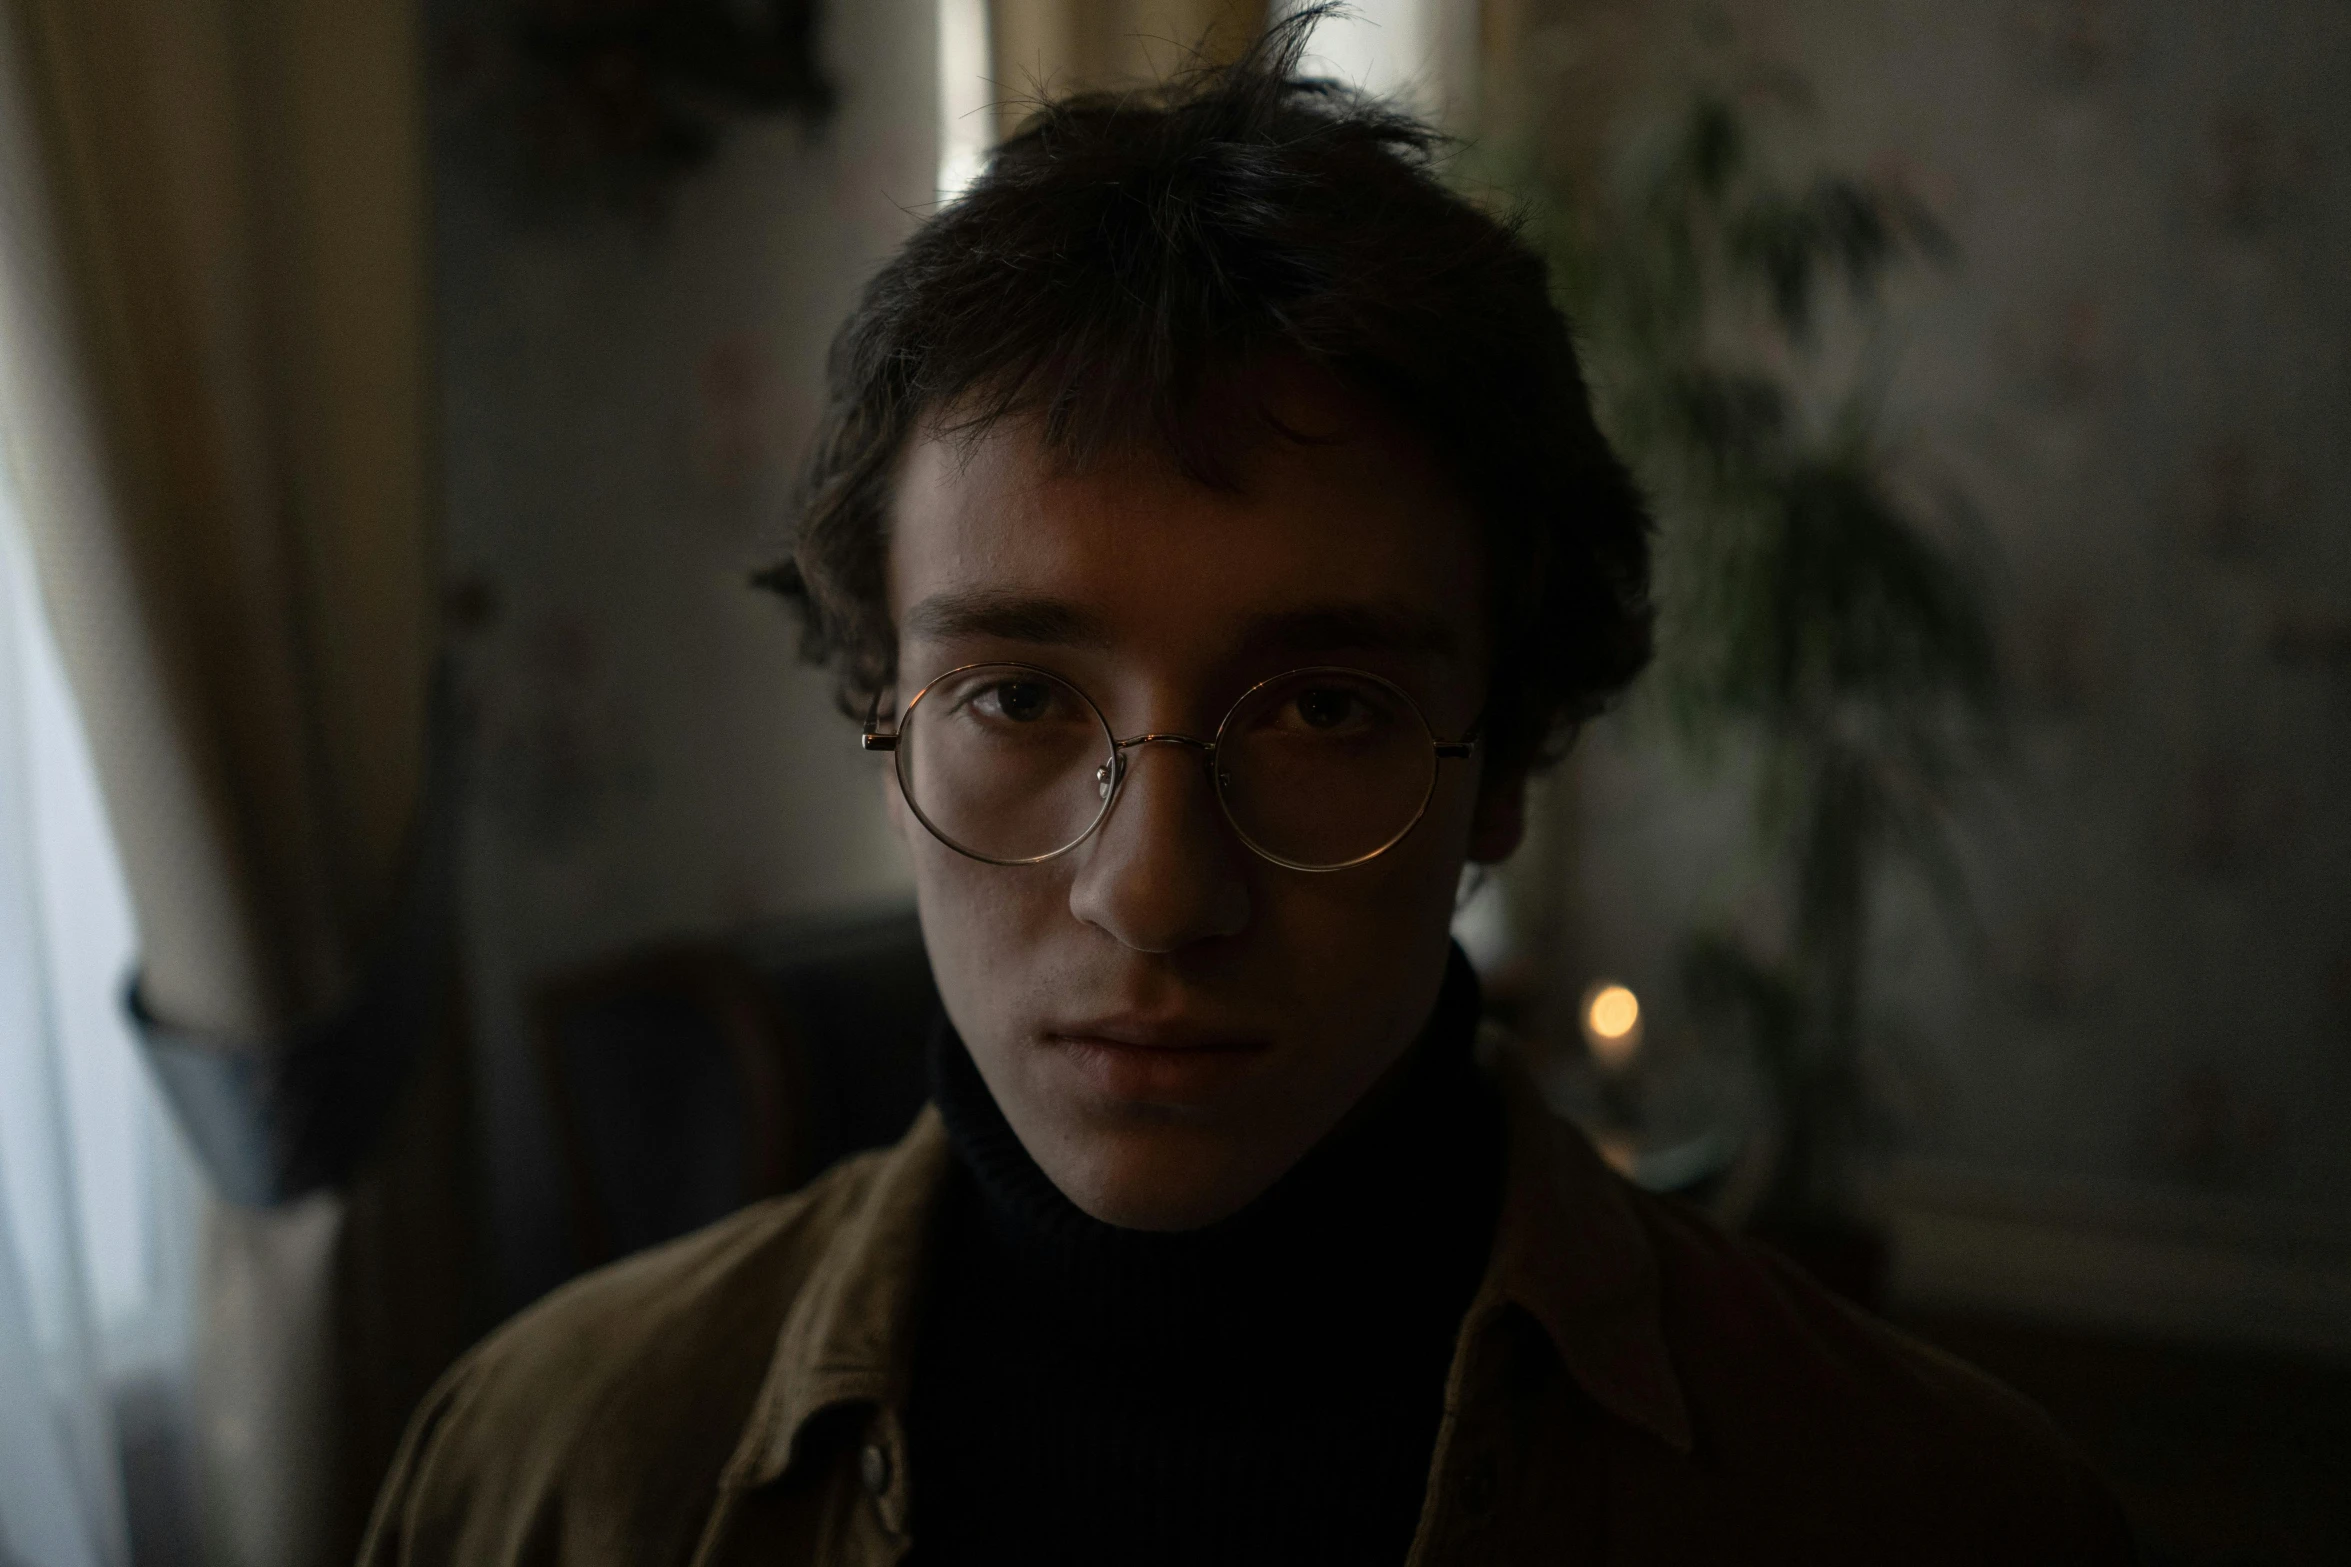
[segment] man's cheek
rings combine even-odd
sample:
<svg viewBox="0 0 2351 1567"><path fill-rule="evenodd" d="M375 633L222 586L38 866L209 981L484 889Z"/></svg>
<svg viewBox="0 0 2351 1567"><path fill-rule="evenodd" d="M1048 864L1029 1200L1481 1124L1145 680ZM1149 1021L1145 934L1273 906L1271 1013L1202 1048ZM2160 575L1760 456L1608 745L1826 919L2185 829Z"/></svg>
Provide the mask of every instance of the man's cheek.
<svg viewBox="0 0 2351 1567"><path fill-rule="evenodd" d="M894 768L878 769L874 776L884 798L885 810L894 830L919 857L920 845L916 838L919 828L907 807L905 797ZM921 836L929 836L925 831Z"/></svg>
<svg viewBox="0 0 2351 1567"><path fill-rule="evenodd" d="M918 896L936 977L945 991L960 1028L1012 1020L1025 1000L1036 995L1040 975L1034 972L1049 949L1047 925L1053 915L1053 879L1039 868L990 866L955 853L925 834L915 845Z"/></svg>

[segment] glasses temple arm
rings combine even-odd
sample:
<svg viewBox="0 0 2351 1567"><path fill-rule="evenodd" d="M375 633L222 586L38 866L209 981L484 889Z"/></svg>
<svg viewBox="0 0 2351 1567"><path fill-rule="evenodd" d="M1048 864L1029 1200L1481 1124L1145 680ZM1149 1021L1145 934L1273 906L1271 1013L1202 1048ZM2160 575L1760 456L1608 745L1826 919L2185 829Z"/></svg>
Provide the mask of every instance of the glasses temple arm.
<svg viewBox="0 0 2351 1567"><path fill-rule="evenodd" d="M873 697L860 739L861 750L869 752L891 752L897 749L900 736L893 732L884 732L879 729L879 708L881 693L877 690Z"/></svg>
<svg viewBox="0 0 2351 1567"><path fill-rule="evenodd" d="M1441 759L1467 759L1473 755L1476 747L1480 741L1485 715L1482 711L1459 741L1435 741L1435 753Z"/></svg>

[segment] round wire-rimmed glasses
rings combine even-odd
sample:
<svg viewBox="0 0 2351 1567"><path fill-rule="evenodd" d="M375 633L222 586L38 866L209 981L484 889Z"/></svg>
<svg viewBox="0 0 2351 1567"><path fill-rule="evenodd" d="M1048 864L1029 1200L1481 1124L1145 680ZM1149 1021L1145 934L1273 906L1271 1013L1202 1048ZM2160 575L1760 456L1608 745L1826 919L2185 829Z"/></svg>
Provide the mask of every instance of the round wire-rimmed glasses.
<svg viewBox="0 0 2351 1567"><path fill-rule="evenodd" d="M1129 754L1141 745L1166 744L1198 751L1223 814L1245 847L1275 865L1323 873L1362 864L1401 842L1425 813L1444 761L1473 755L1476 731L1455 742L1436 738L1414 701L1397 684L1370 672L1331 665L1294 669L1253 685L1235 702L1211 738L1157 731L1119 739L1098 705L1072 682L1038 665L1004 662L963 665L935 677L906 703L893 732L879 728L879 699L860 740L865 750L893 752L898 785L915 817L946 846L977 861L1008 866L1043 864L1080 846L1108 819L1129 770Z"/></svg>

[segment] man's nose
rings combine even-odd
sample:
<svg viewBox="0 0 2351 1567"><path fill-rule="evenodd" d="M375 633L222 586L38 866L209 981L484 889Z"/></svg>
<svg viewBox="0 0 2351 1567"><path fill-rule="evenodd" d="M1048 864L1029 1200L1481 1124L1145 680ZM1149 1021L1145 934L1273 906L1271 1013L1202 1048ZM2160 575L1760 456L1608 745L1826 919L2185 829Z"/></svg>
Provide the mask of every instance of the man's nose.
<svg viewBox="0 0 2351 1567"><path fill-rule="evenodd" d="M1109 815L1080 854L1070 893L1071 912L1136 951L1170 953L1200 940L1239 933L1249 918L1249 894L1237 857L1245 852L1227 832L1200 749L1191 745L1155 741L1128 749L1126 775Z"/></svg>

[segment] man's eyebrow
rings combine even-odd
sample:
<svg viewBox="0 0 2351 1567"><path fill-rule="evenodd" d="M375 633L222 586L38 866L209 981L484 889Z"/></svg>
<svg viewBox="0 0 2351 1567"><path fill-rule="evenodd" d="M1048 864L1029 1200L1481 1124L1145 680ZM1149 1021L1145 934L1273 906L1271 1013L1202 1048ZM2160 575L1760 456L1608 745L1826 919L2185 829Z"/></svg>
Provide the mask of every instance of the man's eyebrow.
<svg viewBox="0 0 2351 1567"><path fill-rule="evenodd" d="M916 603L906 614L903 631L905 637L941 641L983 637L1046 646L1105 647L1110 640L1109 628L1100 618L1062 600L992 590L938 593Z"/></svg>
<svg viewBox="0 0 2351 1567"><path fill-rule="evenodd" d="M1244 643L1253 653L1308 654L1342 651L1388 652L1454 658L1462 652L1462 638L1455 628L1438 616L1411 607L1362 603L1340 603L1280 612L1256 619L1245 634Z"/></svg>

